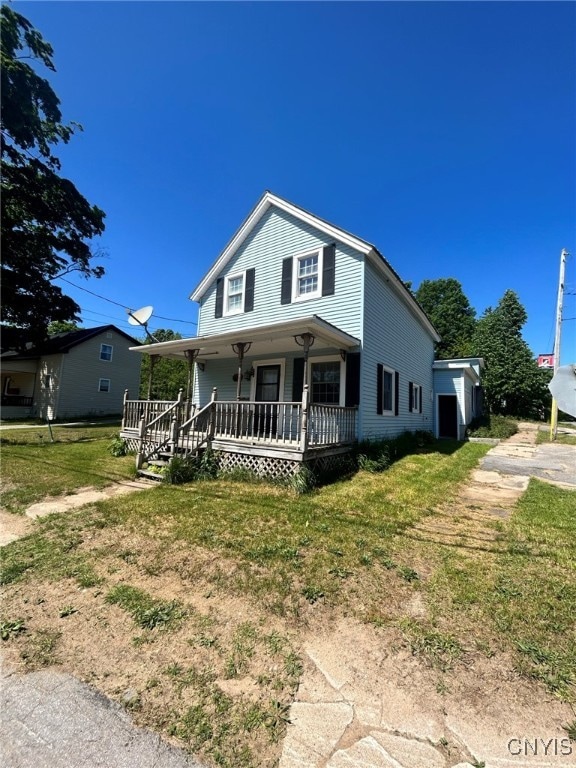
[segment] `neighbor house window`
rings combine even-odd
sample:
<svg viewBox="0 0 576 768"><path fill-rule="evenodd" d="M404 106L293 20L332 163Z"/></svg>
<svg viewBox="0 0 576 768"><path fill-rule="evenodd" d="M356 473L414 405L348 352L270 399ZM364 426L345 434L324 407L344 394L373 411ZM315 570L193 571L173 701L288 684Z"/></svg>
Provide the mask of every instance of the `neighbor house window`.
<svg viewBox="0 0 576 768"><path fill-rule="evenodd" d="M50 374L45 374L43 377L42 381L42 385L44 389L51 389L52 383L52 375Z"/></svg>
<svg viewBox="0 0 576 768"><path fill-rule="evenodd" d="M411 382L409 386L409 407L411 412L422 412L422 387L419 385Z"/></svg>
<svg viewBox="0 0 576 768"><path fill-rule="evenodd" d="M99 384L98 391L107 393L110 392L110 379L99 378Z"/></svg>
<svg viewBox="0 0 576 768"><path fill-rule="evenodd" d="M113 346L108 344L101 344L100 351L100 361L112 361Z"/></svg>
<svg viewBox="0 0 576 768"><path fill-rule="evenodd" d="M298 256L294 258L294 265L293 274L294 278L293 291L293 300L314 298L321 295L321 251L316 251Z"/></svg>

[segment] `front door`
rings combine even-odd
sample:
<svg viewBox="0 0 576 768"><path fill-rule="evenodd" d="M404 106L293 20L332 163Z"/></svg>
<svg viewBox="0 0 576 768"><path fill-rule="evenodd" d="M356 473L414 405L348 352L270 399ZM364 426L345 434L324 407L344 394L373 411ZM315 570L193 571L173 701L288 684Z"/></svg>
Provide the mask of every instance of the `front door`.
<svg viewBox="0 0 576 768"><path fill-rule="evenodd" d="M255 406L255 431L258 435L271 437L276 434L278 414L278 403L280 396L281 367L278 363L271 365L260 365L256 367L255 401L262 404Z"/></svg>
<svg viewBox="0 0 576 768"><path fill-rule="evenodd" d="M458 439L458 418L457 399L456 395L438 395L438 407L439 427L438 436L441 438L449 438Z"/></svg>

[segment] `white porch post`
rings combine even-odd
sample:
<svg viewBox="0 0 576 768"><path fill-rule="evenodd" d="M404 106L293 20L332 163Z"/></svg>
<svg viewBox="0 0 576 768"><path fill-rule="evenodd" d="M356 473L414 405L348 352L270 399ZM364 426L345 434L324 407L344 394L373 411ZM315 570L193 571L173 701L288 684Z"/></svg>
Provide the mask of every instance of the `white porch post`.
<svg viewBox="0 0 576 768"><path fill-rule="evenodd" d="M306 453L308 446L309 409L309 387L307 383L305 383L303 388L302 403L301 428L301 449L303 453Z"/></svg>

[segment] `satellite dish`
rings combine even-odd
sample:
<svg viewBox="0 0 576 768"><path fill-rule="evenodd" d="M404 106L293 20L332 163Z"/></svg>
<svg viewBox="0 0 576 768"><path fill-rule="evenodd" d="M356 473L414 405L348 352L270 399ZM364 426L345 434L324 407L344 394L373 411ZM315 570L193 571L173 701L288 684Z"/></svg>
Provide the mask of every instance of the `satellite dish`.
<svg viewBox="0 0 576 768"><path fill-rule="evenodd" d="M134 311L128 309L126 310L128 314L128 321L131 325L143 327L149 339L158 344L158 340L148 330L147 324L153 312L153 306L148 305Z"/></svg>
<svg viewBox="0 0 576 768"><path fill-rule="evenodd" d="M548 385L549 389L557 403L559 409L564 412L572 416L576 417L576 365L560 366Z"/></svg>
<svg viewBox="0 0 576 768"><path fill-rule="evenodd" d="M153 312L153 306L145 306L135 311L127 310L128 316L128 322L132 325L140 325L145 327Z"/></svg>

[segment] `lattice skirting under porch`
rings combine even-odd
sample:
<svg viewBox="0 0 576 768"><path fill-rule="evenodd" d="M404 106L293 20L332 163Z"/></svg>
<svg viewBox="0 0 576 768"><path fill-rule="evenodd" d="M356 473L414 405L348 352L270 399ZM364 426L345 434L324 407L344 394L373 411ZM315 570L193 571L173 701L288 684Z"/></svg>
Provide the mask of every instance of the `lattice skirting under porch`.
<svg viewBox="0 0 576 768"><path fill-rule="evenodd" d="M137 452L139 448L140 441L136 438L123 438L127 449L130 453L131 451Z"/></svg>
<svg viewBox="0 0 576 768"><path fill-rule="evenodd" d="M302 466L302 462L293 460L275 457L253 455L220 451L216 454L220 469L222 472L231 472L235 470L246 470L253 473L257 476L280 480L289 478L297 473Z"/></svg>

